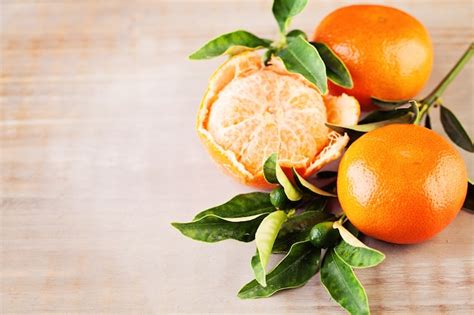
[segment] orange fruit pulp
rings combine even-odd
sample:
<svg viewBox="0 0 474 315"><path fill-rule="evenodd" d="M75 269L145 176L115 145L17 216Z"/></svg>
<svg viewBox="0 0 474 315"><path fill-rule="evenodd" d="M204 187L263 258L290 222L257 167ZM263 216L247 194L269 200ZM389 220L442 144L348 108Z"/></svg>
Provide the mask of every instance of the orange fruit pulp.
<svg viewBox="0 0 474 315"><path fill-rule="evenodd" d="M394 124L377 129L364 135L353 143L346 152L340 162L337 184L338 196L342 208L350 221L364 234L385 241L402 244L417 243L431 238L445 228L455 217L462 207L467 191L467 172L465 164L461 156L455 148L441 136L434 132L418 125Z"/></svg>
<svg viewBox="0 0 474 315"><path fill-rule="evenodd" d="M433 50L430 37L426 29L420 22L410 15L397 9L380 5L353 5L337 9L324 18L317 27L312 40L327 44L345 63L351 74L354 84L352 89L345 89L329 82L330 93L336 95L346 93L357 98L363 108L371 108L371 97L388 100L402 100L412 98L418 94L427 81L432 70L433 56Z"/></svg>
<svg viewBox="0 0 474 315"><path fill-rule="evenodd" d="M263 188L272 187L264 180L262 166L267 157L276 152L283 168L295 167L301 175L308 176L326 164L338 158L349 140L347 135L339 135L326 127L325 122L353 125L357 123L360 112L359 104L354 98L346 95L323 98L318 89L301 75L288 72L279 59L273 58L268 66L264 65L261 56L255 52L245 52L232 57L221 66L212 76L198 112L197 129L199 136L212 157L230 174L243 183Z"/></svg>

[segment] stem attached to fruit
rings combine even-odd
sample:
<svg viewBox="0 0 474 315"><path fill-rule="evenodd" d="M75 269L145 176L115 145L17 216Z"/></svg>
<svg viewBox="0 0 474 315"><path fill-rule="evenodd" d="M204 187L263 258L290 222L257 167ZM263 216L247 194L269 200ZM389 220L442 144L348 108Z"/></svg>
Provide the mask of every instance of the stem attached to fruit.
<svg viewBox="0 0 474 315"><path fill-rule="evenodd" d="M422 107L421 105L420 111L419 118L417 122L420 122L424 116L428 111L432 105L434 105L449 85L452 82L474 54L474 43L471 43L469 47L451 70L431 93L421 101Z"/></svg>

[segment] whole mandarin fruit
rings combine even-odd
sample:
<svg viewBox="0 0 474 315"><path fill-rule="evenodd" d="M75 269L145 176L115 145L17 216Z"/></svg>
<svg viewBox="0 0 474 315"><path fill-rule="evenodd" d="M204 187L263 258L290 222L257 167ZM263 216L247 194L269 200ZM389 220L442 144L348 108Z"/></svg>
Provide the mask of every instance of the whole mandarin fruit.
<svg viewBox="0 0 474 315"><path fill-rule="evenodd" d="M459 152L441 136L434 132L418 125L400 124L393 124L372 131L357 139L349 148L340 161L337 184L338 195L341 206L351 223L366 235L389 242L401 244L417 243L430 239L446 227L456 216L463 204L467 191L467 171L466 166Z"/></svg>
<svg viewBox="0 0 474 315"><path fill-rule="evenodd" d="M363 107L370 108L371 97L388 100L410 99L417 95L426 83L431 73L433 61L433 50L430 37L424 26L412 16L398 9L380 5L352 5L335 10L324 18L316 29L312 41L324 42L343 60L351 74L354 84L353 89L344 89L330 82L329 88L331 94L338 95L344 92L357 98Z"/></svg>

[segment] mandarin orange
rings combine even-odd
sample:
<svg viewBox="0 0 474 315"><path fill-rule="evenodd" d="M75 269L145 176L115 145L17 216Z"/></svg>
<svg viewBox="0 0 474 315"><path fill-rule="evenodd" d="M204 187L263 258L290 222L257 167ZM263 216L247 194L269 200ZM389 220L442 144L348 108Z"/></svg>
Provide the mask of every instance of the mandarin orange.
<svg viewBox="0 0 474 315"><path fill-rule="evenodd" d="M454 219L461 208L467 192L467 172L465 163L457 150L441 136L434 132L418 125L394 124L377 129L362 136L351 145L342 158L339 168L337 184L338 196L342 208L350 221L366 235L389 242L403 244L422 242L433 237L442 230Z"/></svg>
<svg viewBox="0 0 474 315"><path fill-rule="evenodd" d="M235 55L223 64L212 76L198 113L197 126L198 134L212 157L230 174L243 183L263 188L272 187L264 180L262 166L267 157L274 153L278 153L280 165L285 169L295 167L302 176L308 176L340 156L349 139L347 135L340 135L326 127L325 122L351 125L356 124L360 113L360 108L356 99L345 95L341 97L324 99L318 89L301 75L288 72L279 59L273 58L269 65L265 65L258 53L250 51Z"/></svg>
<svg viewBox="0 0 474 315"><path fill-rule="evenodd" d="M433 56L433 49L429 34L423 25L412 16L398 9L380 5L351 5L336 10L325 17L317 27L312 40L327 44L344 62L351 73L354 85L352 89L345 89L330 83L330 94L338 95L343 92L356 97L364 108L370 107L372 97L389 100L411 99L418 94L427 81L432 70Z"/></svg>

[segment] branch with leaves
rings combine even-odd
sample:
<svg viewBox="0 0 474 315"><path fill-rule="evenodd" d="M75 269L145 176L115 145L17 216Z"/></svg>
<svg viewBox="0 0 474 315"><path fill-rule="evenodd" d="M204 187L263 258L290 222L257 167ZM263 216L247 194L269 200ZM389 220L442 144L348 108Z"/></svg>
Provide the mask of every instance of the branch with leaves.
<svg viewBox="0 0 474 315"><path fill-rule="evenodd" d="M365 245L357 238L358 232L343 215L336 216L327 210L326 206L328 199L336 197L330 190L334 189L334 182L323 189L302 178L296 169L292 169L294 184L288 177L278 163L277 154L272 154L263 165L265 179L270 183L278 185L271 193L251 193L239 195L225 203L197 214L192 222L184 223L172 223L184 236L200 241L213 242L230 239L246 242L255 240L256 252L250 262L254 275L254 279L242 287L237 296L244 299L268 297L281 290L296 288L302 286L321 271L321 281L336 302L353 314L369 314L368 299L364 289L354 273L353 269L373 267L382 262L385 257L382 253ZM286 254L275 267L268 271L267 264L272 253L282 253Z"/></svg>
<svg viewBox="0 0 474 315"><path fill-rule="evenodd" d="M221 35L211 40L189 56L190 59L196 60L213 58L224 54L233 55L248 50L264 49L263 60L267 64L272 57L280 58L288 71L300 74L317 87L323 95L328 92L327 79L337 85L347 88L352 88L353 84L349 71L336 54L325 43L309 42L305 33L298 29L288 31L292 18L302 11L309 0L275 0L273 6L272 11L279 27L280 39L275 41L259 37L245 30L239 30Z"/></svg>
<svg viewBox="0 0 474 315"><path fill-rule="evenodd" d="M270 193L258 192L237 195L226 203L198 213L191 222L183 223L172 223L182 234L195 240L211 243L229 239L245 242L255 241L256 251L250 262L255 277L238 292L239 297L245 299L268 297L279 291L303 286L320 271L322 283L332 298L351 314L370 314L367 294L354 273L354 269L374 267L381 263L385 257L381 252L368 247L359 240L360 234L343 214L336 215L327 209L327 201L336 197L335 184L337 172L321 171L316 176L331 182L322 189L304 178L293 167L290 179L278 163L277 155L273 154L264 162L263 169L266 181L276 186ZM353 84L350 73L339 57L325 43L309 42L305 33L296 29L288 31L292 18L302 11L308 0L274 0L272 11L278 25L280 38L275 41L259 37L245 30L239 30L221 35L213 39L190 55L190 59L208 59L225 54L232 55L248 50L264 49L262 56L265 65L273 58L280 58L287 70L301 75L311 82L324 94L328 92L327 80L346 88L352 88ZM326 125L339 133L347 133L352 142L364 134L377 128L396 123L419 124L423 121L426 128L432 128L429 112L432 108L440 108L441 123L449 138L464 150L474 152L473 143L457 117L443 105L441 97L446 88L472 56L474 48L472 44L450 72L428 96L420 100L388 100L372 99L379 109L369 113L355 126ZM474 190L472 182L468 181L468 193L463 208L474 212ZM273 268L267 268L271 254L286 254Z"/></svg>

